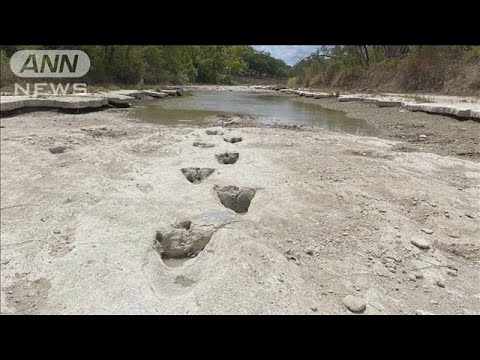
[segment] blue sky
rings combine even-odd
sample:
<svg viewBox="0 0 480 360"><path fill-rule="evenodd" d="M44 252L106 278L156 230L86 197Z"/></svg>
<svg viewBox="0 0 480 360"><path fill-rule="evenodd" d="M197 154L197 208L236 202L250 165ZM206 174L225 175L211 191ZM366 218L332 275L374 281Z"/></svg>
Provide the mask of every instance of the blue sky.
<svg viewBox="0 0 480 360"><path fill-rule="evenodd" d="M284 60L288 65L293 65L297 62L304 57L309 55L317 50L321 45L252 45L255 49L268 52L274 57Z"/></svg>

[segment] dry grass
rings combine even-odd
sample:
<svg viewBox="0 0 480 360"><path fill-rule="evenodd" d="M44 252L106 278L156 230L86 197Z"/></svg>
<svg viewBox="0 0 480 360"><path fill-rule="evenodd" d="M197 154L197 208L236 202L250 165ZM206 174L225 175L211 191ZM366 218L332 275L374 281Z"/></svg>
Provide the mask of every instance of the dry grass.
<svg viewBox="0 0 480 360"><path fill-rule="evenodd" d="M373 64L368 68L355 66L350 68L344 67L338 64L330 64L325 71L307 76L301 79L290 79L289 84L327 89L334 89L343 91L388 92L406 92L413 93L417 92L440 93L451 95L468 96L480 96L480 47L476 47L460 57L444 58L429 47L425 47L403 59L391 60ZM430 102L426 99L419 97L414 99L418 102Z"/></svg>

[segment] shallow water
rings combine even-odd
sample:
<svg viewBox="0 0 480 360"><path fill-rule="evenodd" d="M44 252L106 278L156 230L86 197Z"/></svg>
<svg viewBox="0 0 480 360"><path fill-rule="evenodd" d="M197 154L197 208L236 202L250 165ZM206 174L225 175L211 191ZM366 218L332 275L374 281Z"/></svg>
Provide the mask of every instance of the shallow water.
<svg viewBox="0 0 480 360"><path fill-rule="evenodd" d="M185 96L154 100L147 100L140 102L135 112L137 117L142 121L173 125L185 125L202 121L205 117L223 114L234 114L249 115L257 118L259 122L269 124L279 123L284 124L293 124L317 126L331 130L363 135L374 135L376 129L363 120L350 118L342 111L327 109L317 104L300 101L293 97L275 94L250 93L239 91L199 91L188 92Z"/></svg>

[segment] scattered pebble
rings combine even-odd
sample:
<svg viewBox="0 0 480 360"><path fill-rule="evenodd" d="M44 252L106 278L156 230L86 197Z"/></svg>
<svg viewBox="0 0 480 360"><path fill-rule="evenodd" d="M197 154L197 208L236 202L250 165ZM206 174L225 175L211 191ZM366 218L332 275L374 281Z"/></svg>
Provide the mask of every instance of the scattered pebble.
<svg viewBox="0 0 480 360"><path fill-rule="evenodd" d="M67 148L63 146L61 146L52 148L49 149L50 153L55 154L64 153L64 152Z"/></svg>
<svg viewBox="0 0 480 360"><path fill-rule="evenodd" d="M459 235L455 233L447 233L448 236L454 238L460 238L460 235Z"/></svg>
<svg viewBox="0 0 480 360"><path fill-rule="evenodd" d="M436 315L433 313L422 310L416 310L415 313L417 315Z"/></svg>
<svg viewBox="0 0 480 360"><path fill-rule="evenodd" d="M415 240L411 240L411 244L412 244L421 249L429 249L430 247L430 243L427 241L423 239L413 239Z"/></svg>
<svg viewBox="0 0 480 360"><path fill-rule="evenodd" d="M420 230L427 234L432 234L433 232L434 231L428 228L423 228Z"/></svg>
<svg viewBox="0 0 480 360"><path fill-rule="evenodd" d="M436 283L436 285L442 288L445 288L445 285L443 281L439 280L437 280Z"/></svg>
<svg viewBox="0 0 480 360"><path fill-rule="evenodd" d="M420 137L418 138L426 138L428 137L424 134L422 134L418 136Z"/></svg>
<svg viewBox="0 0 480 360"><path fill-rule="evenodd" d="M308 249L306 252L306 254L312 256L314 253L312 249Z"/></svg>
<svg viewBox="0 0 480 360"><path fill-rule="evenodd" d="M343 303L351 312L358 313L364 312L366 308L366 304L364 300L358 297L353 296L351 295L347 295L347 296L343 298Z"/></svg>
<svg viewBox="0 0 480 360"><path fill-rule="evenodd" d="M317 312L318 310L318 308L317 307L313 307L310 309L314 312Z"/></svg>
<svg viewBox="0 0 480 360"><path fill-rule="evenodd" d="M60 231L58 230L54 230L54 234L60 234Z"/></svg>

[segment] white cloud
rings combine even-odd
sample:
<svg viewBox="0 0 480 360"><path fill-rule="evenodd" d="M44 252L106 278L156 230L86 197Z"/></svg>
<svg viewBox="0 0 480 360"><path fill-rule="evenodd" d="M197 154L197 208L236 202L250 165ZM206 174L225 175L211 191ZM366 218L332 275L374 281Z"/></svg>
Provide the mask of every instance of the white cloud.
<svg viewBox="0 0 480 360"><path fill-rule="evenodd" d="M289 65L293 65L300 60L305 57L316 51L321 45L255 45L252 47L258 50L265 51L270 53L273 57L281 59L285 61Z"/></svg>

